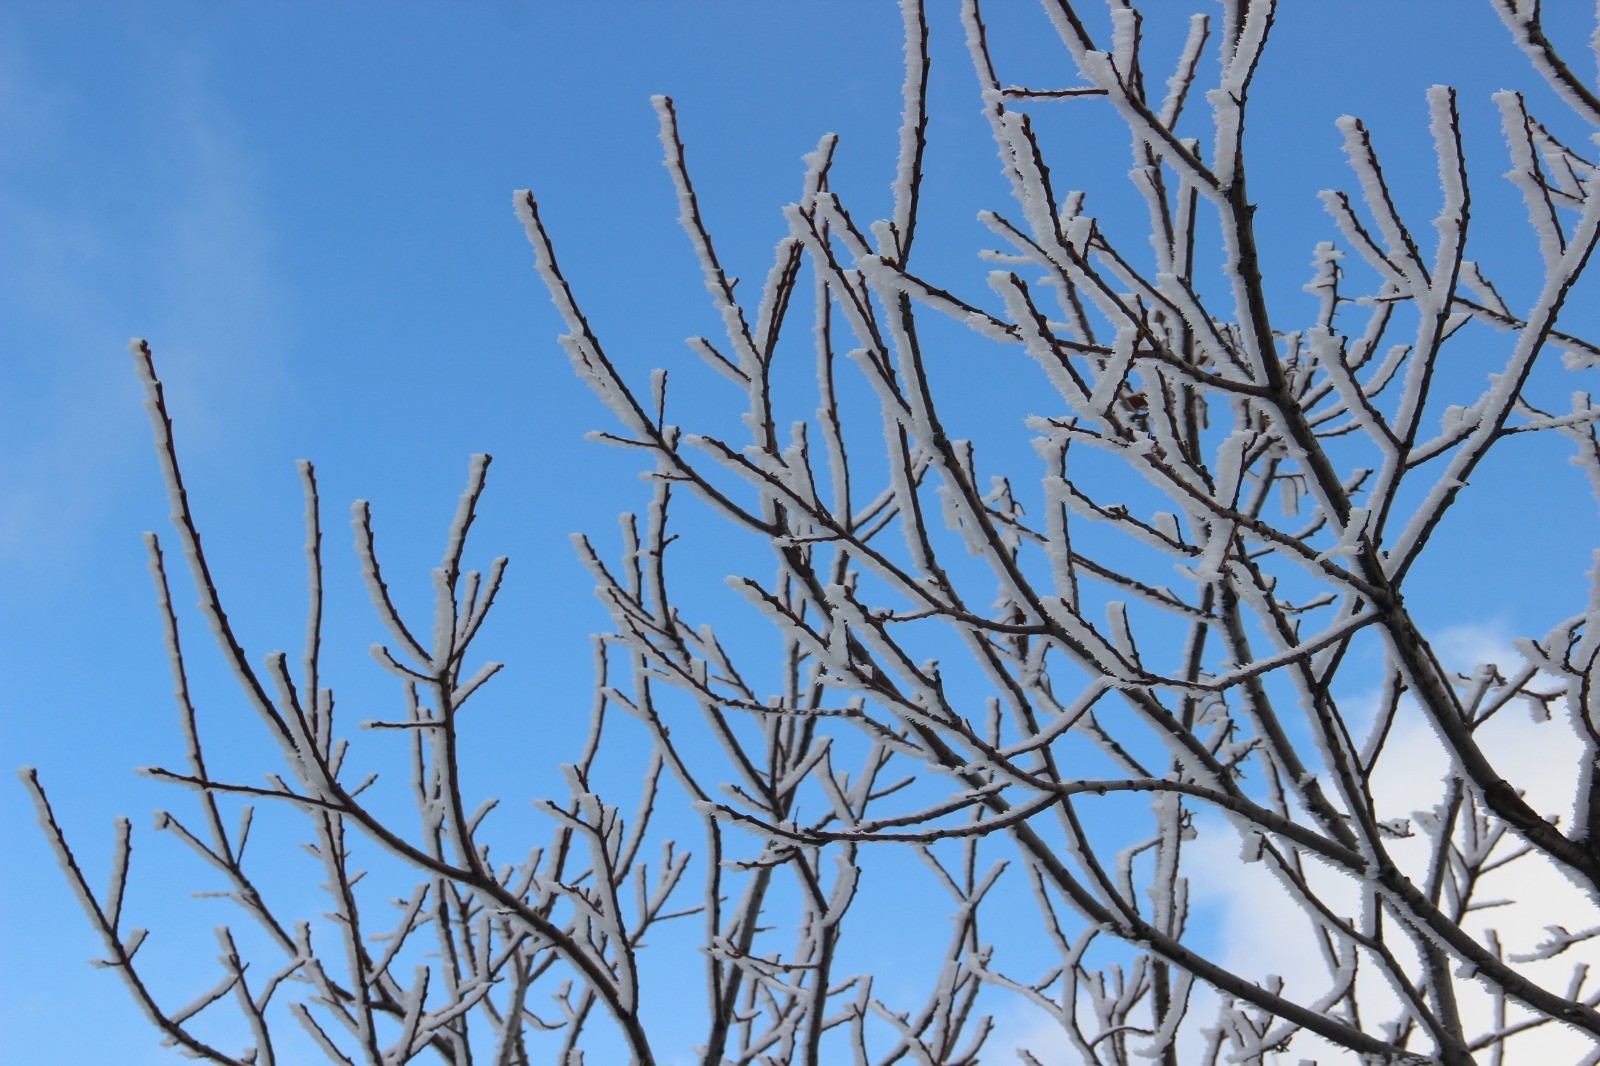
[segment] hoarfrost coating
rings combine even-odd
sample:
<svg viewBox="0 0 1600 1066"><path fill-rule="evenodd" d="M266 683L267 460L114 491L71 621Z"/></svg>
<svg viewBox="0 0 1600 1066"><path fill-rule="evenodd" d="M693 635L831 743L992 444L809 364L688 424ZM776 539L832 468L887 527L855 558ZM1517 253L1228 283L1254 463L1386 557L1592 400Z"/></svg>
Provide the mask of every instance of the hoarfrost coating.
<svg viewBox="0 0 1600 1066"><path fill-rule="evenodd" d="M704 1063L970 1063L987 1054L1007 999L1048 1025L1054 1043L1013 1042L1024 1062L1073 1053L1089 1063L1271 1062L1284 1053L1447 1064L1588 1055L1600 1037L1600 993L1589 970L1600 920L1599 576L1552 591L1554 625L1458 663L1417 572L1425 559L1454 557L1458 585L1478 579L1461 546L1464 499L1509 448L1560 441L1600 494L1599 415L1583 380L1600 362L1569 307L1600 235L1596 164L1571 146L1600 126L1600 102L1566 62L1531 0L1489 0L1546 84L1472 101L1434 84L1405 121L1431 151L1438 207L1410 215L1386 133L1351 115L1334 124L1356 191L1321 194L1337 240L1313 244L1309 278L1267 279L1248 173L1264 151L1250 110L1282 10L1268 0L1229 0L1217 21L1113 3L1102 24L1069 0L1045 0L1041 25L1060 36L1061 82L1013 85L978 0L963 0L959 25L1012 208L977 215L996 241L977 284L929 261L934 34L922 0L901 0L900 113L885 219L834 185L837 136L807 152L753 297L741 299L692 178L691 123L667 95L652 99L676 211L719 334L685 342L710 373L644 366L589 317L532 192L514 194L536 272L565 329L558 346L612 419L594 438L641 457L647 500L621 521L620 550L573 536L613 628L595 639L589 731L555 798L529 797L544 843L516 837L504 862L505 808L478 796L465 753L503 665L471 655L508 568L467 569L491 461L474 455L430 579L431 629L404 615L381 568L370 505L352 508L356 560L386 642L369 653L399 683L398 711L362 724L405 742L418 825L394 821L333 723L318 479L302 464L309 607L298 679L281 651L254 666L231 622L202 545L150 348L134 343L175 528L219 652L282 759L263 787L218 779L208 764L158 540L147 540L188 766L146 772L194 794L204 826L158 823L206 862L279 956L250 969L231 930L218 931L222 975L174 1010L142 978L143 929L124 929L125 890L140 851L119 822L107 894L94 893L35 774L24 772L48 841L128 991L169 1040L212 1062L272 1062L284 1011L333 1062L581 1062L585 1050L646 1065L666 1058L648 953L678 950L705 975L696 1053ZM243 860L255 803L305 817L333 916L321 923L281 919ZM1126 242L1095 196L1059 186L1092 142L1041 117L1046 107L1115 121L1145 241ZM1291 916L1254 960L1204 924L1234 896ZM1510 165L1504 184L1468 177L1464 112L1492 108ZM917 939L919 988L855 940L884 906ZM1493 897L1514 876L1568 888L1559 913L1525 921L1531 898ZM1479 236L1495 214L1528 220L1531 271ZM231 996L251 1046L230 1056L199 1035ZM374 937L367 871L399 883L388 930ZM984 375L1018 384L978 400L961 390L979 357ZM1530 777L1571 777L1555 808Z"/></svg>

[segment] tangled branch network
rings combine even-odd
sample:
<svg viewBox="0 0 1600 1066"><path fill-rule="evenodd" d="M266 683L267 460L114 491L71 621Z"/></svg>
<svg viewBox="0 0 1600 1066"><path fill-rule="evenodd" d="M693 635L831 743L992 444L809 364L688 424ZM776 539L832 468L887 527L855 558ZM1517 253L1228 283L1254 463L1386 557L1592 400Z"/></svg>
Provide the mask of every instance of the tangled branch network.
<svg viewBox="0 0 1600 1066"><path fill-rule="evenodd" d="M1468 250L1472 202L1457 93L1440 85L1425 100L1441 188L1431 226L1400 211L1366 125L1339 123L1356 191L1322 194L1338 239L1315 246L1309 321L1289 325L1261 269L1259 222L1246 184L1248 104L1277 11L1273 0L1232 0L1179 26L1177 55L1152 56L1145 16L1128 0L1090 21L1071 0L1043 0L1068 87L1010 85L976 0L959 17L1012 206L981 215L994 239L987 293L932 280L915 260L928 136L929 24L922 0L904 0L905 103L890 217L862 225L831 183L836 137L811 152L765 280L740 296L703 216L674 102L654 101L682 222L724 333L688 342L713 375L694 397L725 396L740 435L675 423L665 370L637 379L586 315L532 192L515 194L537 272L567 327L560 344L614 421L598 438L642 456L652 491L616 558L576 538L614 628L597 639L591 728L559 799L536 802L549 840L490 846L494 820L459 753L466 705L501 668L471 652L507 574L504 557L477 573L464 562L490 459L476 456L436 570L432 619L403 618L381 568L368 505L354 508L355 551L387 639L372 655L399 683L398 713L364 727L405 733L415 814L403 820L343 771L350 748L322 673L322 525L315 472L303 463L310 611L301 662L246 655L207 561L149 346L134 344L183 556L220 655L278 748L264 786L214 778L190 689L162 545L147 538L189 757L182 768L144 771L191 792L196 812L159 825L197 855L276 957L250 961L220 926L221 973L186 1006L173 1007L140 970L145 931L123 921L132 830L121 820L106 892L84 871L31 769L40 821L118 976L171 1045L213 1063L293 1062L294 1039L340 1063L641 1063L1034 1063L1407 1062L1600 1061L1600 992L1584 961L1600 926L1600 585L1595 574L1551 591L1571 616L1494 662L1457 672L1405 593L1482 466L1527 435L1559 438L1600 493L1600 410L1574 381L1600 368L1600 349L1560 325L1600 236L1600 182L1592 156L1600 99L1546 34L1537 0L1490 0L1565 113L1543 122L1515 90L1493 98L1542 271L1514 303ZM1035 128L1040 108L1109 109L1132 141L1131 181L1148 217L1102 220L1057 181L1072 161ZM257 807L297 813L322 873L329 915L296 921L261 886L246 848ZM1288 901L1297 921L1273 931L1299 969L1273 977L1209 931L1191 901L1249 883ZM668 550L710 528L770 552L770 573L728 580L742 603L718 630L673 592L705 575ZM1013 420L964 427L947 366L977 360L1017 380ZM705 983L692 1024L654 1008L645 940L659 935ZM1509 768L1505 736L1552 735L1570 807L1545 810ZM1500 921L1541 876L1577 892L1536 936ZM934 921L887 932L852 917L872 895L935 898ZM992 467L974 440L1023 425L1036 454ZM934 944L916 974L885 970L888 937ZM232 1003L247 1049L225 1052L206 1026ZM638 772L637 790L603 796L596 778L607 759ZM1451 369L1458 349L1499 360L1485 387ZM894 855L922 864L921 887L880 875ZM996 1033L1018 1011L1035 1019L1027 1040Z"/></svg>

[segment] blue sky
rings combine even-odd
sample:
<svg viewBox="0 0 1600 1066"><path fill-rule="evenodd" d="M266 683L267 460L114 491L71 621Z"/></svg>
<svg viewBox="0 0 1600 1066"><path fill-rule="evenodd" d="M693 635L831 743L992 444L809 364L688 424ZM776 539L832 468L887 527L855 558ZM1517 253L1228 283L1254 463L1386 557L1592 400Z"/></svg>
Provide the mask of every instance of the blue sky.
<svg viewBox="0 0 1600 1066"><path fill-rule="evenodd" d="M342 519L350 499L371 498L388 567L413 579L402 595L423 603L426 577L473 451L497 456L477 543L514 561L490 654L514 663L502 684L547 709L531 739L532 793L555 790L554 767L574 750L589 689L587 635L607 623L566 540L578 528L614 543L617 512L644 504L633 457L581 440L606 415L572 376L554 338L560 332L509 204L513 188L533 187L590 317L637 377L657 364L690 369L682 337L715 330L662 167L650 94L674 95L703 202L731 270L757 276L783 226L777 208L798 196L801 157L827 131L843 137L833 186L867 219L886 211L900 101L899 15L893 3L589 2L361 3L326 4L16 3L0 6L0 410L1 655L14 682L0 700L0 753L39 767L89 866L102 869L112 814L133 815L145 849L139 921L161 933L220 921L154 868L172 842L151 838L148 811L179 800L131 776L130 767L181 757L139 533L164 527L166 506L125 342L149 337L168 388L199 518L253 655L299 640L301 565L297 457L316 461L323 486L337 668L359 700L387 698L364 658L376 628L358 590ZM1458 86L1484 214L1478 254L1534 263L1515 200L1496 178L1505 167L1490 91L1527 86L1536 110L1555 112L1486 5L1449 0L1286 4L1255 102L1253 181L1276 299L1297 318L1312 245L1333 235L1314 192L1349 184L1332 119L1346 111L1369 119L1405 205L1430 218L1435 197L1422 90L1436 81ZM0 976L0 1042L18 1062L169 1061L112 978L83 964L96 946L32 825L20 788L0 788L7 859L0 874L0 957L28 960ZM1434 618L1533 633L1580 604L1570 586L1594 545L1593 504L1557 464L1487 468L1483 496L1509 503L1462 508L1447 567L1417 576ZM922 257L981 294L979 209L1006 197L949 0L933 0L934 118ZM1018 1L993 16L1019 79L1066 83L1071 68L1036 10ZM1127 148L1086 118L1081 151L1057 160L1114 221ZM1490 570L1483 542L1536 529L1541 550ZM216 666L200 668L204 710L235 711ZM1450 598L1466 572L1478 593L1470 604Z"/></svg>

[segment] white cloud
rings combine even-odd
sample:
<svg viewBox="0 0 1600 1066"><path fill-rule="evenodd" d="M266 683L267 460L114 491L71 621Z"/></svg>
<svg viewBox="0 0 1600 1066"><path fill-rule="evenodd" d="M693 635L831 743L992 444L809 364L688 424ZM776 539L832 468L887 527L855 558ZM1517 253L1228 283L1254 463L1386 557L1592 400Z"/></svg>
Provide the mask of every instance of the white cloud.
<svg viewBox="0 0 1600 1066"><path fill-rule="evenodd" d="M1042 1063L1072 1062L1078 1054L1059 1023L1039 1009L1013 997L996 1015L994 1031L984 1046L984 1059L1002 1063L1023 1063L1020 1052L1024 1048Z"/></svg>
<svg viewBox="0 0 1600 1066"><path fill-rule="evenodd" d="M1329 976L1299 905L1261 864L1241 864L1239 835L1220 818L1207 818L1189 859L1191 870L1231 871L1229 877L1195 879L1193 888L1200 915L1213 917L1222 948L1220 962L1261 982L1274 973L1285 980L1285 994L1303 1003L1313 1000L1329 986ZM1600 925L1600 912L1591 898L1548 861L1531 854L1483 877L1478 900L1505 899L1509 904L1468 915L1464 926L1480 939L1494 928L1508 956L1530 951L1547 938L1546 925L1559 924L1576 931ZM1569 723L1559 713L1548 722L1535 722L1520 703L1509 706L1478 731L1479 740L1504 778L1525 789L1528 801L1541 812L1570 819L1581 746ZM1373 784L1379 818L1407 817L1440 801L1449 765L1445 751L1418 708L1404 703ZM1496 628L1464 626L1446 632L1435 644L1449 668L1466 670L1477 663L1519 664L1521 660ZM1548 1023L1510 1043L1511 1058L1532 1063L1576 1062L1595 1050L1592 1040L1564 1027ZM1600 963L1600 949L1588 942L1553 960L1518 965L1525 976L1564 994L1576 962ZM1360 905L1355 883L1325 868L1313 868L1307 877L1336 913L1352 916ZM1459 980L1457 990L1468 1033L1483 1033L1493 1027L1493 1000L1482 984ZM1429 850L1421 837L1391 842L1391 855L1415 881L1425 876ZM1284 1061L1345 1062L1349 1055L1308 1034L1300 1034ZM1398 1002L1395 993L1370 972L1358 986L1369 1023ZM1508 838L1500 847L1508 854L1514 842ZM1527 1016L1512 1005L1509 1017ZM1415 958L1407 951L1395 952L1402 959Z"/></svg>

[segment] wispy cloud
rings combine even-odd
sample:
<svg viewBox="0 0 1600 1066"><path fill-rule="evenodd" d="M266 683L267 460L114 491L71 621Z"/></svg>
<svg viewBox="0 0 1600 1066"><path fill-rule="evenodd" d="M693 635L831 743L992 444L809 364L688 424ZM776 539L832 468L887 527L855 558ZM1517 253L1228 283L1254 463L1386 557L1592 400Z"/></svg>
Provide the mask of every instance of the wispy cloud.
<svg viewBox="0 0 1600 1066"><path fill-rule="evenodd" d="M33 61L23 32L13 32L0 47L0 126L10 143L28 145L0 159L0 226L13 264L0 289L12 322L3 413L12 439L0 460L0 558L43 565L60 561L92 541L91 533L135 476L148 438L124 347L130 334L150 335L173 378L183 381L172 397L199 448L216 447L245 427L209 414L221 394L268 395L278 386L285 297L275 275L271 230L260 168L210 80L202 43L166 55L133 53L114 60L139 69L138 91L122 99L107 99L106 84L76 85L70 67Z"/></svg>

